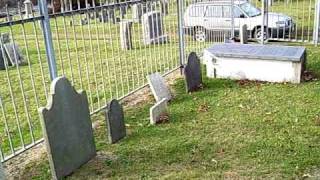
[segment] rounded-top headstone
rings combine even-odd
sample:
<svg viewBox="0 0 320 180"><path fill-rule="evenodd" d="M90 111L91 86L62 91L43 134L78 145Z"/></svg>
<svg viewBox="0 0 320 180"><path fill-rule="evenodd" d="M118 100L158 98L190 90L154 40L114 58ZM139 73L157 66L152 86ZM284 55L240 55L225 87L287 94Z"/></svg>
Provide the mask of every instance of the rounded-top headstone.
<svg viewBox="0 0 320 180"><path fill-rule="evenodd" d="M202 85L202 81L201 66L200 61L195 52L191 52L193 53L190 53L188 58L188 62L184 70L185 71L184 75L185 73L186 88L187 92L190 92L198 90Z"/></svg>
<svg viewBox="0 0 320 180"><path fill-rule="evenodd" d="M108 106L106 112L106 119L107 123L108 133L109 142L111 143L115 143L120 140L126 136L126 132L124 120L124 116L123 109L120 103L115 99L108 104Z"/></svg>

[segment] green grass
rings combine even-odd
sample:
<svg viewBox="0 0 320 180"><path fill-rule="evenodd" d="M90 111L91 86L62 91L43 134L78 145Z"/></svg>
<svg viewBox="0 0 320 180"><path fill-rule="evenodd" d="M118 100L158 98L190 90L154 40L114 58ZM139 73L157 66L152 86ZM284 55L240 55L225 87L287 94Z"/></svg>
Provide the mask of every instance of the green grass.
<svg viewBox="0 0 320 180"><path fill-rule="evenodd" d="M282 84L250 82L244 85L232 80L214 79L209 79L204 76L204 88L200 91L190 94L185 93L184 80L178 79L173 87L174 91L174 100L169 104L170 122L150 127L148 117L149 109L154 103L151 96L145 103L135 107L129 107L125 112L128 136L117 144L107 145L106 128L103 123L95 132L95 141L99 154L97 158L82 167L66 179L159 179L220 179L224 178L237 179L302 179L303 174L318 175L315 179L319 178L320 150L320 111L318 107L320 100L320 81L316 80L299 84ZM50 177L48 162L44 160L43 161L31 163L21 177L33 177L33 179L46 179ZM320 49L308 46L308 69L314 73L316 78L320 78L319 59ZM94 119L103 121L103 115L96 115Z"/></svg>
<svg viewBox="0 0 320 180"><path fill-rule="evenodd" d="M144 46L142 42L142 26L138 24L133 25L133 49L129 51L120 50L119 40L119 26L108 23L102 24L93 20L88 26L79 26L80 15L73 16L52 18L50 22L52 31L59 75L64 75L70 79L77 89L83 89L87 91L91 112L99 109L111 99L121 97L125 95L146 83L146 75L157 71L164 73L179 66L178 52L177 17L175 2L171 1L170 14L164 18L165 31L169 36L170 43L158 45ZM45 106L50 84L49 72L46 58L44 42L41 29L38 22L31 23L0 28L0 33L9 32L13 35L13 39L20 47L26 59L26 64L17 68L12 66L6 71L0 71L0 97L2 101L0 105L0 133L1 149L5 156L11 155L8 135L5 129L5 121L7 121L9 131L15 150L19 150L22 145L21 139L17 124L21 123L21 134L25 144L32 143L30 128L34 131L34 141L42 138L39 116L37 110L40 106ZM307 22L308 16L302 16L287 8L282 1L277 1L273 7L274 11L287 13L297 19L300 23ZM194 41L188 36L186 40L186 52L195 51L199 52L214 42L199 43ZM306 8L312 1L301 1L304 5L294 3L294 7L307 12ZM318 53L316 49L310 47L309 56ZM320 66L316 63L309 67L316 69ZM69 25L70 20L74 20L75 27ZM312 23L306 23L306 27L312 27ZM131 17L129 11L126 19Z"/></svg>

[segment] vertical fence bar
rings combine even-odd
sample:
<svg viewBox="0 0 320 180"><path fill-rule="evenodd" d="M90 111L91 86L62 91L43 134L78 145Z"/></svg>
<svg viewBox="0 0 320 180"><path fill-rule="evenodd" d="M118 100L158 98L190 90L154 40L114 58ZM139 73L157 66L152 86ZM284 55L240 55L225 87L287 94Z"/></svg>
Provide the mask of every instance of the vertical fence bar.
<svg viewBox="0 0 320 180"><path fill-rule="evenodd" d="M49 67L50 75L51 80L52 80L57 77L57 70L55 56L53 44L49 18L47 4L47 0L39 0L39 8L41 16L43 16L43 18L41 21L41 25L44 37L47 58Z"/></svg>
<svg viewBox="0 0 320 180"><path fill-rule="evenodd" d="M177 4L178 18L178 23L179 41L179 49L180 63L180 67L181 73L182 75L182 71L185 61L185 46L184 41L185 37L184 36L183 19L183 1L185 0L177 0Z"/></svg>

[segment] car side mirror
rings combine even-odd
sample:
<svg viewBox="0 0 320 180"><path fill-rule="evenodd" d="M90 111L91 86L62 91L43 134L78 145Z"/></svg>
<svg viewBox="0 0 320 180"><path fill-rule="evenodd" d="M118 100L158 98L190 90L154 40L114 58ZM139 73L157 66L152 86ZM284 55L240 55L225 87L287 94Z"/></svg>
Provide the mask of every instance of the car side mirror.
<svg viewBox="0 0 320 180"><path fill-rule="evenodd" d="M245 15L244 14L240 14L240 18L245 18Z"/></svg>

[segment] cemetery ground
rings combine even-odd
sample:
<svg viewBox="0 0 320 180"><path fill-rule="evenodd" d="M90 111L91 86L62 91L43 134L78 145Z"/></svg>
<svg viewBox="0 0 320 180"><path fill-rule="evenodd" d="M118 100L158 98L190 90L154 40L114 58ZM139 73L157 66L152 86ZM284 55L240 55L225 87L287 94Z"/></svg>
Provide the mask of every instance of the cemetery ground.
<svg viewBox="0 0 320 180"><path fill-rule="evenodd" d="M256 178L261 179L301 179L310 177L316 179L320 178L320 153L320 114L319 107L320 97L319 93L320 89L320 65L319 61L320 51L318 47L308 46L307 69L313 74L313 80L296 84L281 84L213 79L207 79L204 74L204 86L202 90L191 94L185 93L184 80L181 78L175 81L172 87L174 94L174 99L169 104L170 118L169 122L155 126L149 125L149 108L153 105L154 101L151 95L144 101L134 106L125 107L125 121L127 128L128 136L116 144L109 145L107 139L103 113L93 117L94 121L101 122L95 131L95 139L98 152L98 156L66 179L103 179L107 178L136 179L160 178L167 179L213 178L246 179ZM45 179L50 178L49 166L44 153L40 159L35 160L27 165L21 174L21 178Z"/></svg>

